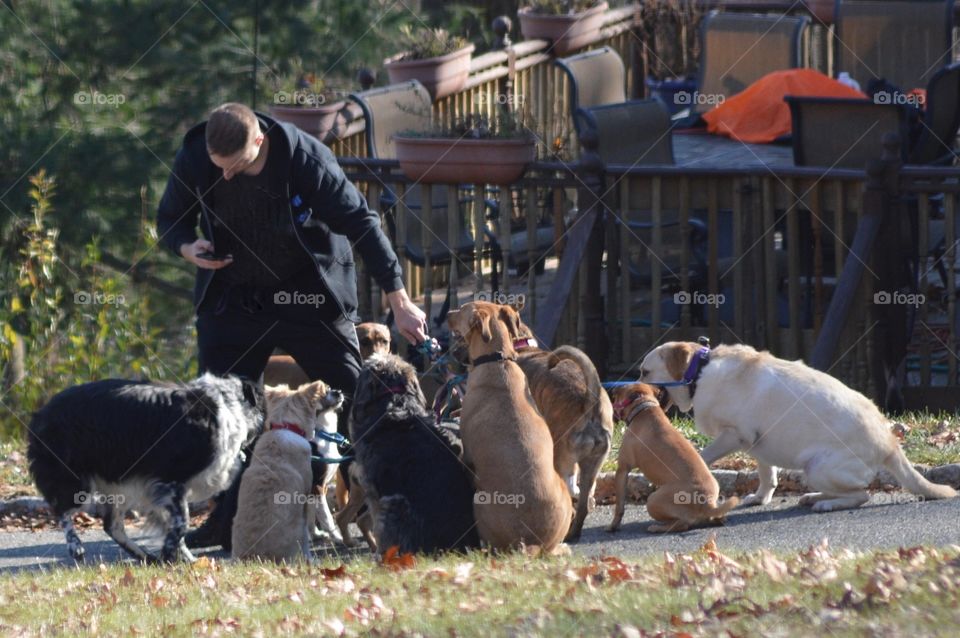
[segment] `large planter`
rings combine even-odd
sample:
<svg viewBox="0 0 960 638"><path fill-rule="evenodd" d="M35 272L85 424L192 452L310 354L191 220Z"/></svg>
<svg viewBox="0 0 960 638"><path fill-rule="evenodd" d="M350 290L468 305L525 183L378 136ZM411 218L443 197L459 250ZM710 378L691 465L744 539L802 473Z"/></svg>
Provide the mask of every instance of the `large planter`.
<svg viewBox="0 0 960 638"><path fill-rule="evenodd" d="M524 7L518 11L521 32L525 40L540 39L550 40L552 44L548 52L558 56L564 56L593 42L602 27L604 15L608 8L608 4L604 2L579 14L557 15L536 13L529 7Z"/></svg>
<svg viewBox="0 0 960 638"><path fill-rule="evenodd" d="M325 143L335 140L342 134L346 123L341 111L347 103L343 100L317 106L293 106L275 105L271 107L270 112L276 119L291 123Z"/></svg>
<svg viewBox="0 0 960 638"><path fill-rule="evenodd" d="M439 57L409 60L404 60L405 53L398 54L384 61L391 85L416 79L422 83L434 101L460 91L464 86L469 75L472 56L475 46L470 44L462 49Z"/></svg>
<svg viewBox="0 0 960 638"><path fill-rule="evenodd" d="M479 139L466 138L462 139L395 136L396 154L402 171L409 179L424 183L510 185L521 178L527 166L535 158L535 142L533 138Z"/></svg>

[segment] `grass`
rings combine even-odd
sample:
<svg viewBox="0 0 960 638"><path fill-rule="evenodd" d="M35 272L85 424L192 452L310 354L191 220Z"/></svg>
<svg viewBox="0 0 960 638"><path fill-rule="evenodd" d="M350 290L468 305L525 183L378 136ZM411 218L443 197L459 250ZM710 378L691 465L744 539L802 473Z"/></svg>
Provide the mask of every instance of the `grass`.
<svg viewBox="0 0 960 638"><path fill-rule="evenodd" d="M955 414L947 413L911 412L892 420L906 426L906 430L901 439L901 444L907 456L913 463L935 466L960 462L960 420ZM710 443L711 439L697 431L692 418L686 415L672 418L673 425L685 435L698 450ZM755 462L748 454L736 453L725 458L714 464L714 468L743 470L756 468ZM602 467L603 471L615 471L617 455L623 438L625 427L623 422L615 423L611 452Z"/></svg>
<svg viewBox="0 0 960 638"><path fill-rule="evenodd" d="M630 560L607 557L530 558L521 554L493 557L482 553L417 560L413 566L384 566L365 559L317 566L201 561L191 566L145 567L119 564L25 572L0 577L0 633L20 635L77 634L174 635L214 634L267 635L419 635L432 636L521 635L542 636L663 635L667 636L937 635L960 623L960 547L907 549L865 553L817 547L792 555L775 555L765 551L726 556L710 542L697 553Z"/></svg>

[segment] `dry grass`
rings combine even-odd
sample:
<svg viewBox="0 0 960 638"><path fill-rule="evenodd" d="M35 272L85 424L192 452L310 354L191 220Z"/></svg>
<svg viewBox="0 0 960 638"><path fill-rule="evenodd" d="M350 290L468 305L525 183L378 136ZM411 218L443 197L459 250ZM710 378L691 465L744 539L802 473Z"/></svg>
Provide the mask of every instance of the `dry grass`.
<svg viewBox="0 0 960 638"><path fill-rule="evenodd" d="M727 556L710 543L695 554L632 559L611 557L534 559L518 554L493 558L486 554L400 561L386 567L362 558L344 565L282 567L252 563L216 563L203 559L193 566L155 567L116 565L21 573L0 578L0 633L19 635L295 635L417 635L436 636L513 635L560 636L643 635L656 636L937 635L960 624L960 547L903 549L896 551L857 553L820 546L789 556L764 551Z"/></svg>

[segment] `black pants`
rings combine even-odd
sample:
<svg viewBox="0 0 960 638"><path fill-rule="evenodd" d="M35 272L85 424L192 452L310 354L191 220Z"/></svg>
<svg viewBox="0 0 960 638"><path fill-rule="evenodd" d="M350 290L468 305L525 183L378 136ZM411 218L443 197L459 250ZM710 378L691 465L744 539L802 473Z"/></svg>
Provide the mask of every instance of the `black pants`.
<svg viewBox="0 0 960 638"><path fill-rule="evenodd" d="M255 379L261 375L274 348L280 348L292 356L310 379L321 380L344 393L344 405L338 420L338 432L349 437L348 417L361 367L361 359L355 325L343 317L328 322L313 324L294 323L272 312L249 313L239 310L227 309L219 314L201 311L197 320L200 371L218 374L232 373Z"/></svg>
<svg viewBox="0 0 960 638"><path fill-rule="evenodd" d="M293 321L273 310L251 312L229 307L217 312L200 310L197 320L200 371L218 374L232 373L255 379L260 377L273 350L280 347L294 358L310 379L319 379L344 393L344 404L338 419L338 432L349 437L349 414L361 367L359 345L354 324L342 317L326 322L309 324ZM237 509L240 479L239 475L229 489L217 499L218 522L225 549L229 551L230 528ZM340 464L341 476L347 482L349 462Z"/></svg>

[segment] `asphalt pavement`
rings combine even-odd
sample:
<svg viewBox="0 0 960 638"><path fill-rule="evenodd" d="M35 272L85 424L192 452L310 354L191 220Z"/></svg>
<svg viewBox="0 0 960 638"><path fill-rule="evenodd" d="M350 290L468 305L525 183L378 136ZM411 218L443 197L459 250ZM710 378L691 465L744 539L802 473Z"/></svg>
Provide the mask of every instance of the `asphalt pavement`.
<svg viewBox="0 0 960 638"><path fill-rule="evenodd" d="M669 534L654 534L645 532L650 520L643 505L628 505L620 532L609 533L605 530L613 514L613 507L598 507L587 519L580 542L570 546L574 553L588 556L614 555L626 558L694 551L703 545L713 534L720 550L733 553L764 548L775 551L788 551L804 549L826 538L831 546L861 549L907 547L917 545L960 545L960 498L943 501L918 502L908 495L895 493L875 493L870 502L858 509L818 514L797 505L797 497L777 497L767 506L735 509L729 514L725 525ZM26 569L45 569L75 565L68 556L62 533L58 531L0 531L0 574ZM80 531L90 564L127 560L119 548L99 528ZM344 560L361 559L367 555L366 550L318 545L316 554ZM220 558L227 557L221 550L197 554Z"/></svg>

